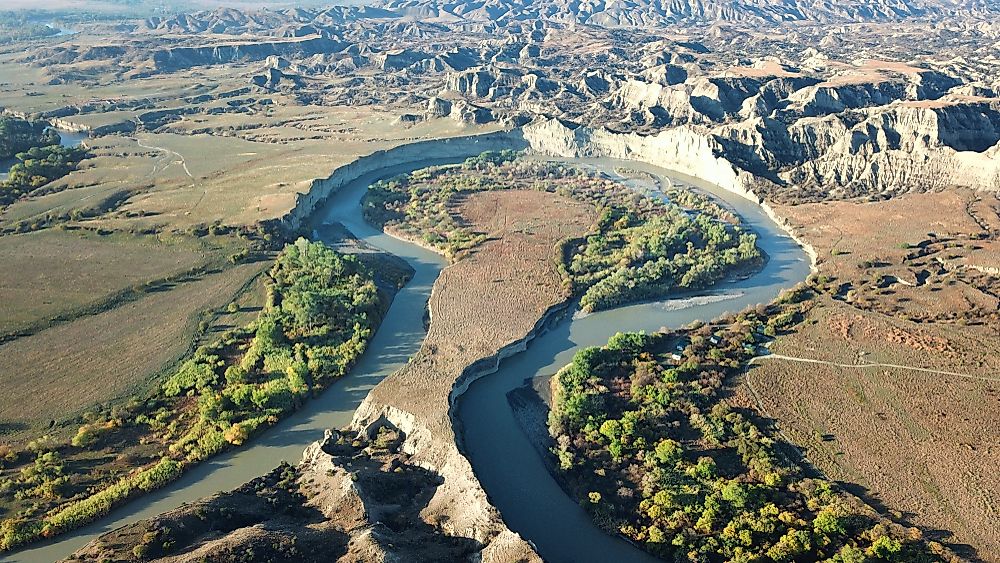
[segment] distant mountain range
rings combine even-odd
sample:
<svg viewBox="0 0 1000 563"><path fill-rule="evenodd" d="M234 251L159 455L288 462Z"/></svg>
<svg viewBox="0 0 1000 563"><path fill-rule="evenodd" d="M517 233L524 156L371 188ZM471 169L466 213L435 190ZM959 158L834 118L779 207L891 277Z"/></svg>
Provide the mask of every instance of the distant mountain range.
<svg viewBox="0 0 1000 563"><path fill-rule="evenodd" d="M709 23L714 21L779 23L803 21L823 22L880 21L908 18L994 13L1000 10L1000 3L996 0L851 0L839 1L817 0L573 0L478 0L456 1L422 0L388 0L377 5L391 11L423 18L439 18L489 21L533 19L539 18L565 22L585 23L605 26L652 27L675 23Z"/></svg>

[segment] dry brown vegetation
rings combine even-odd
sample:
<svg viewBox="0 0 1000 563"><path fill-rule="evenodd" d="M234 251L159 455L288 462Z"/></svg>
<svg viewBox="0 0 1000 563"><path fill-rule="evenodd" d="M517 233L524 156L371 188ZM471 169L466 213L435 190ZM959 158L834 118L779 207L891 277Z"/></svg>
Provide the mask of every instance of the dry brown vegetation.
<svg viewBox="0 0 1000 563"><path fill-rule="evenodd" d="M84 317L0 346L0 386L5 390L0 399L0 420L15 434L41 430L50 419L59 421L96 403L110 401L135 390L187 352L198 327L199 313L206 309L223 306L246 284L265 267L266 262L236 266L225 271L178 283L172 289L154 292L138 300L96 315Z"/></svg>
<svg viewBox="0 0 1000 563"><path fill-rule="evenodd" d="M494 129L498 126L468 126L450 119L434 119L400 128L398 121L400 110L372 107L337 107L303 104L293 96L276 92L263 96L246 88L246 76L230 67L187 69L120 83L98 69L91 69L99 78L85 89L73 84L38 86L52 80L46 70L29 67L11 60L23 53L0 53L0 108L34 115L71 106L91 108L65 118L65 123L94 130L126 126L134 120L163 111L170 115L158 121L147 121L142 132L102 135L85 141L91 155L78 170L47 187L47 195L38 194L0 211L0 226L85 209L119 194L126 200L95 223L108 229L184 228L218 221L230 225L253 225L258 221L282 217L293 207L297 196L310 188L313 179L329 176L332 170L366 154L422 138L450 137ZM121 105L125 110L107 109ZM137 104L145 109L130 109Z"/></svg>
<svg viewBox="0 0 1000 563"><path fill-rule="evenodd" d="M1000 349L1000 339L977 327L933 328L858 310L826 298L793 335L779 338L773 347L774 354L829 362L851 367L801 362L778 358L763 358L749 370L746 380L760 398L764 414L776 419L790 439L807 450L809 459L829 476L924 529L951 531L958 542L973 545L985 559L1000 551L1000 477L995 470L1000 464L1000 451L996 449L995 430L1000 424L1000 359L988 350ZM854 367L859 364L893 364L946 372L919 371L886 366Z"/></svg>
<svg viewBox="0 0 1000 563"><path fill-rule="evenodd" d="M463 535L473 528L478 536L492 537L505 530L475 478L467 460L459 453L450 415L452 391L467 368L526 337L548 310L566 300L569 295L557 267L556 243L564 238L580 236L592 229L597 218L593 208L555 194L531 190L479 192L458 203L452 210L475 231L486 233L488 240L473 248L441 273L435 284L430 299L431 322L427 336L420 350L405 367L385 379L371 391L357 417L378 419L383 411L391 411L394 424L400 424L422 466L435 468L444 479L421 516L428 521L445 522L454 535Z"/></svg>
<svg viewBox="0 0 1000 563"><path fill-rule="evenodd" d="M424 345L410 364L388 378L373 391L375 397L422 417L427 416L433 424L451 428L448 413L448 394L455 380L469 364L496 353L500 347L524 337L547 310L568 297L556 267L555 246L559 240L582 235L590 229L596 217L595 212L585 205L555 194L530 190L477 192L458 204L455 211L473 230L487 234L487 240L442 272L435 285L430 303L432 321Z"/></svg>
<svg viewBox="0 0 1000 563"><path fill-rule="evenodd" d="M154 240L132 238L111 240L88 233L71 233L52 229L23 235L0 237L0 319L0 334L7 334L50 319L69 310L92 304L130 287L185 272L203 263L207 254L194 248L159 244Z"/></svg>
<svg viewBox="0 0 1000 563"><path fill-rule="evenodd" d="M998 319L1000 280L988 275L989 268L997 268L997 217L994 194L979 195L966 190L951 190L946 192L909 194L887 201L868 203L842 201L780 207L779 212L818 250L819 272L837 285L837 291L846 301L859 307L922 322L996 323Z"/></svg>
<svg viewBox="0 0 1000 563"><path fill-rule="evenodd" d="M821 257L812 285L824 293L794 333L777 338L770 357L759 358L749 370L741 387L742 400L757 404L763 415L773 418L788 439L803 448L810 461L825 474L873 501L898 519L921 527L931 537L972 547L979 558L995 561L1000 550L1000 451L996 447L996 429L1000 423L1000 339L997 297L1000 280L983 269L995 255L998 219L995 196L958 190L938 193L911 194L878 203L839 202L782 207L781 212Z"/></svg>

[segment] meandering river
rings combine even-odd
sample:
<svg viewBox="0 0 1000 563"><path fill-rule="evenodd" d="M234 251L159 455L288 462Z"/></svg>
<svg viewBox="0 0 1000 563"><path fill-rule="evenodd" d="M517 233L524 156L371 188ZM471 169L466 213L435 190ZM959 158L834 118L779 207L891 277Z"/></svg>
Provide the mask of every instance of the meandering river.
<svg viewBox="0 0 1000 563"><path fill-rule="evenodd" d="M534 543L543 557L551 561L644 561L650 558L623 540L604 534L594 526L585 512L559 488L513 415L505 396L528 378L550 374L569 361L579 346L600 345L616 332L676 327L696 319L708 319L773 299L781 291L805 279L809 271L808 257L757 205L720 189L697 185L729 203L760 235L760 244L771 258L762 272L747 280L724 284L701 297L643 304L562 321L529 344L528 351L502 361L499 372L474 382L458 402L464 449L491 499L500 510L509 527ZM323 430L348 425L356 408L375 384L404 364L418 350L424 337L423 312L433 284L446 262L437 254L388 236L363 222L358 204L368 185L374 180L443 161L427 161L418 165L382 169L352 182L335 195L318 216L320 222L340 222L363 241L407 260L416 272L413 279L397 295L367 351L352 371L304 408L252 441L249 447L214 458L193 469L167 487L126 504L99 521L53 540L7 556L9 561L48 562L64 558L101 533L215 493L231 489L270 470L282 460L297 462L308 444L322 437ZM694 180L641 164L607 160L584 161L611 171L616 164L643 169L664 178L671 177L698 185Z"/></svg>
<svg viewBox="0 0 1000 563"><path fill-rule="evenodd" d="M637 163L602 159L598 160L575 160L597 166L609 172L619 165L642 170L657 176L662 181L692 185L723 200L757 231L760 246L770 258L761 272L745 280L720 284L712 290L684 298L635 305L588 315L559 323L533 341L524 352L503 361L498 372L474 382L457 403L457 416L462 426L463 450L492 503L498 508L509 528L531 541L544 559L556 563L655 560L625 541L600 531L576 501L568 497L549 473L538 452L520 426L506 397L509 392L523 385L526 379L550 375L571 361L578 348L603 344L618 331L655 331L661 327L676 328L696 320L706 320L772 300L783 290L803 281L811 270L808 256L758 205L730 192L661 169Z"/></svg>

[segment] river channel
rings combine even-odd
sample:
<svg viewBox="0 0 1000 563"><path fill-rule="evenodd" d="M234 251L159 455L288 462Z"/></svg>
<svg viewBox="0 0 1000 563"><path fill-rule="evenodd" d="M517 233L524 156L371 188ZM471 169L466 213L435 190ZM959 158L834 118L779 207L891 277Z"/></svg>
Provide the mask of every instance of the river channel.
<svg viewBox="0 0 1000 563"><path fill-rule="evenodd" d="M587 513L559 487L548 471L533 443L528 439L507 400L507 393L524 385L527 379L550 376L572 360L572 356L582 347L602 345L618 331L655 331L662 327L677 328L696 320L707 320L773 300L780 292L804 280L810 272L810 260L804 251L754 202L697 180L639 163L603 159L574 161L612 172L617 165L648 172L663 182L692 186L725 201L758 235L758 244L770 258L761 272L745 280L719 284L711 290L682 298L634 305L575 318L559 323L529 343L526 351L503 361L498 372L474 382L457 402L457 417L461 424L462 448L493 505L498 508L509 528L531 541L542 558L553 563L649 561L655 560L623 540L606 534L595 526Z"/></svg>
<svg viewBox="0 0 1000 563"><path fill-rule="evenodd" d="M530 343L527 351L502 361L498 372L476 381L458 400L457 415L461 423L463 449L493 503L498 507L509 527L534 543L542 556L551 561L644 561L650 558L630 544L597 530L583 510L559 488L514 416L505 396L530 378L550 374L569 361L579 346L600 345L616 332L676 327L697 319L708 319L773 299L779 292L805 279L811 267L807 255L753 202L682 176L637 163L606 160L578 161L611 171L616 164L644 170L663 178L693 185L726 201L760 236L760 245L771 257L763 271L744 281L725 283L702 295L639 305L564 320ZM351 421L354 411L374 385L401 366L418 350L424 337L423 314L432 285L446 262L437 254L388 236L363 221L358 204L370 182L420 167L446 162L429 160L419 164L386 168L359 178L335 193L317 215L317 222L339 222L365 242L404 259L415 269L414 278L399 292L363 357L351 372L302 409L253 440L248 448L220 455L187 472L178 481L120 507L101 520L47 542L7 555L9 561L46 562L62 559L102 533L218 492L229 490L274 468L281 461L298 462L306 445L322 437L323 429L344 427Z"/></svg>

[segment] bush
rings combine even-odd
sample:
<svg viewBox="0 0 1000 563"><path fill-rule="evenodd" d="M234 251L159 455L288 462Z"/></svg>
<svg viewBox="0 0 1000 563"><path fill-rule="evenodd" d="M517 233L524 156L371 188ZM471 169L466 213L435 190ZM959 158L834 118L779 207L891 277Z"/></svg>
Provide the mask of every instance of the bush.
<svg viewBox="0 0 1000 563"><path fill-rule="evenodd" d="M249 434L246 428L241 423L235 423L224 432L224 439L229 443L237 446L241 445L249 438Z"/></svg>
<svg viewBox="0 0 1000 563"><path fill-rule="evenodd" d="M82 425L71 440L72 446L87 448L91 447L97 443L101 437L117 426L109 421L104 423L93 423Z"/></svg>

